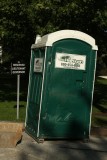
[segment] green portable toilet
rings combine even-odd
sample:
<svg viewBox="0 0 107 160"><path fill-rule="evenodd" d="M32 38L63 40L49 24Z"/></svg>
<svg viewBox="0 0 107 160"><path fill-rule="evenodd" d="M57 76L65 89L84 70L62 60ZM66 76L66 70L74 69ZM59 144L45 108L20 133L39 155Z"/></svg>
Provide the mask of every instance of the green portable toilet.
<svg viewBox="0 0 107 160"><path fill-rule="evenodd" d="M27 132L35 139L41 140L46 139L89 139L91 123L92 105L93 94L95 73L96 65L96 55L98 48L95 43L95 39L88 35L82 32L73 30L63 30L48 34L42 37L38 36L37 37L35 44L32 45L31 50L31 57L30 68L29 81L28 94L26 114L26 118L25 127Z"/></svg>

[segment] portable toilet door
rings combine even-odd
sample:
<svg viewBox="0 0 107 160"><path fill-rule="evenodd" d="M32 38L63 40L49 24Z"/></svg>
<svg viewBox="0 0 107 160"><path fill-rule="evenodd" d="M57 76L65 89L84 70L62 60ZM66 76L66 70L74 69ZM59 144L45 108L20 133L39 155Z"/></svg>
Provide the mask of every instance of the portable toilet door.
<svg viewBox="0 0 107 160"><path fill-rule="evenodd" d="M38 39L37 43L32 46L31 56L30 71L29 82L28 97L26 115L26 130L33 138L38 139L45 139L49 138L54 139L58 138L67 139L73 138L74 139L88 139L90 134L91 119L92 105L93 94L95 73L96 65L96 54L98 49L95 43L94 38L84 33L79 31L69 30L61 30L44 36Z"/></svg>

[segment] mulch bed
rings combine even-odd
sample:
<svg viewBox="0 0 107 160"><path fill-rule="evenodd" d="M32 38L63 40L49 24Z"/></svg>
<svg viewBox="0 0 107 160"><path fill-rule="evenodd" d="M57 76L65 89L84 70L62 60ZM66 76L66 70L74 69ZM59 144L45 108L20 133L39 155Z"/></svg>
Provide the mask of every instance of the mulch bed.
<svg viewBox="0 0 107 160"><path fill-rule="evenodd" d="M91 130L91 135L98 137L107 137L107 128L99 127L92 127Z"/></svg>

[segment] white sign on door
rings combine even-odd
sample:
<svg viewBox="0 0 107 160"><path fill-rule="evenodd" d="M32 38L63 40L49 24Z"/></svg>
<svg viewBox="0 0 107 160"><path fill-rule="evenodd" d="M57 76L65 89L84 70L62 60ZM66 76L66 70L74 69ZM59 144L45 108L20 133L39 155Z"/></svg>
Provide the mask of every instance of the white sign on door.
<svg viewBox="0 0 107 160"><path fill-rule="evenodd" d="M35 58L34 61L34 72L42 72L43 68L43 58Z"/></svg>
<svg viewBox="0 0 107 160"><path fill-rule="evenodd" d="M85 70L86 66L86 55L78 55L74 54L60 53L57 52L56 54L55 63L55 68L59 68L70 69L81 70Z"/></svg>

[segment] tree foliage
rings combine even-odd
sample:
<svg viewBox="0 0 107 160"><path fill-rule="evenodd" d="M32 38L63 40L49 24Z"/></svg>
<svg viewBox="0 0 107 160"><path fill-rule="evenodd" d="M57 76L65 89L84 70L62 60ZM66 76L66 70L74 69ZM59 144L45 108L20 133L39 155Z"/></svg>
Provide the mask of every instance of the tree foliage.
<svg viewBox="0 0 107 160"><path fill-rule="evenodd" d="M0 12L1 17L0 22L1 23L0 30L1 42L3 46L4 56L4 60L7 61L18 58L26 61L29 59L30 49L31 44L35 42L34 41L36 34L44 35L45 34L58 30L64 29L68 29L79 30L88 34L92 36L96 39L97 45L99 46L99 50L98 55L100 58L103 54L103 57L107 55L107 42L106 44L107 38L107 0L51 0L13 0L1 0L0 5Z"/></svg>
<svg viewBox="0 0 107 160"><path fill-rule="evenodd" d="M30 51L30 47L32 42L33 42L31 38L32 37L34 36L33 31L32 25L29 20L28 18L27 7L27 2L25 1L26 2L19 0L13 0L15 1L8 0L6 1L2 0L2 2L0 6L0 9L2 17L0 21L1 21L0 36L1 34L1 42L3 46L4 56L5 56L4 59L6 61L14 59L25 59Z"/></svg>

